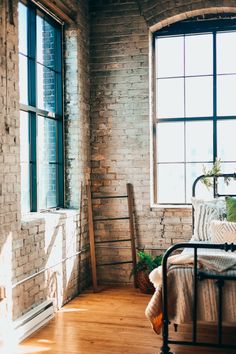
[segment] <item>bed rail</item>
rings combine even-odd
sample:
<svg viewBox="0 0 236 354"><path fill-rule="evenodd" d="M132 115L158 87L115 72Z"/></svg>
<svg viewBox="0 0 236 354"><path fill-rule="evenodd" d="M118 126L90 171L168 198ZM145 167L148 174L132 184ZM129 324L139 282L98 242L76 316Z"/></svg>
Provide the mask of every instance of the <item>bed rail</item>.
<svg viewBox="0 0 236 354"><path fill-rule="evenodd" d="M169 345L174 344L176 345L206 347L230 349L236 349L236 343L234 345L223 343L222 338L222 313L223 291L225 281L236 281L236 276L229 276L207 271L200 271L198 268L198 249L214 249L223 250L226 252L236 252L236 244L219 244L187 243L179 243L170 247L165 253L163 257L162 267L163 285L162 291L163 307L163 329L162 333L163 339L163 343L160 354L173 354L170 350ZM193 249L194 256L193 269L193 296L192 319L192 340L186 341L169 340L169 329L168 306L168 289L167 282L168 266L167 268L168 257L176 250L186 249L187 248ZM198 309L198 281L203 281L206 279L211 279L215 281L216 289L218 293L218 324L217 322L218 334L217 343L213 343L198 341L198 321L197 317ZM227 177L236 179L236 173L229 173L231 174L207 175L202 175L197 178L193 184L192 191L192 195L195 196L197 183L204 177L210 177L214 178L213 189L213 197L220 197L226 195L219 194L217 189L218 185L217 179ZM194 212L193 214L193 229L194 227ZM236 196L236 195L230 194L226 196Z"/></svg>
<svg viewBox="0 0 236 354"><path fill-rule="evenodd" d="M163 277L163 345L161 349L161 354L171 354L169 344L175 344L193 346L200 346L220 348L236 349L236 345L224 344L222 342L222 309L223 291L224 281L229 280L236 280L236 276L229 276L212 272L199 271L197 265L198 249L216 249L233 252L236 251L236 244L220 244L184 243L180 243L172 246L165 252L162 265ZM194 249L193 283L193 292L192 327L192 341L185 341L169 340L169 331L168 306L168 295L167 276L168 270L167 266L168 258L174 251L189 248ZM197 314L198 302L197 296L198 282L206 279L212 279L216 281L216 286L218 290L218 343L215 344L206 342L197 342Z"/></svg>

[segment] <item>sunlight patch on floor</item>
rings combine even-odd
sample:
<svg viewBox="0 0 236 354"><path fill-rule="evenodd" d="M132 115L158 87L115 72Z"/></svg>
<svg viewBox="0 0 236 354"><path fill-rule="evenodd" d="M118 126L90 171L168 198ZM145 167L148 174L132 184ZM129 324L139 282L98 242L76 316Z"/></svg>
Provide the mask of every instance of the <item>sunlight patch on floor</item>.
<svg viewBox="0 0 236 354"><path fill-rule="evenodd" d="M88 311L88 309L82 308L63 308L59 311L62 312L84 312Z"/></svg>
<svg viewBox="0 0 236 354"><path fill-rule="evenodd" d="M41 339L36 341L39 343L42 343L53 344L54 342L50 340L45 339Z"/></svg>
<svg viewBox="0 0 236 354"><path fill-rule="evenodd" d="M8 344L1 346L0 347L0 354L31 354L40 352L46 352L50 350L52 348L48 347L24 345L17 345L13 343L13 344L8 343Z"/></svg>

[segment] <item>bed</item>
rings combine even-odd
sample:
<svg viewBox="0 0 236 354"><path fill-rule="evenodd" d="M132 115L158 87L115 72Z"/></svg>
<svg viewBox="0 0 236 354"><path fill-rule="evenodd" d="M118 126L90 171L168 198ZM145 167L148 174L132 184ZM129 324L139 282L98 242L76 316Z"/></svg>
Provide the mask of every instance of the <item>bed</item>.
<svg viewBox="0 0 236 354"><path fill-rule="evenodd" d="M227 326L236 327L236 238L236 223L222 220L225 215L225 202L220 198L227 196L217 193L218 178L236 178L236 174L211 175L214 180L214 199L209 202L204 202L195 198L196 185L205 175L199 176L193 184L193 236L189 243L180 243L169 248L164 255L162 266L156 269L150 274L150 278L156 289L146 309L146 316L150 321L155 332L162 335L163 342L160 354L167 354L171 353L169 345L178 344L189 346L201 346L236 349L236 344L229 344L224 342L222 334L223 327ZM217 343L205 342L198 338L198 323L217 324ZM192 331L191 340L174 340L169 338L169 326L173 324L176 330L182 323L191 323Z"/></svg>

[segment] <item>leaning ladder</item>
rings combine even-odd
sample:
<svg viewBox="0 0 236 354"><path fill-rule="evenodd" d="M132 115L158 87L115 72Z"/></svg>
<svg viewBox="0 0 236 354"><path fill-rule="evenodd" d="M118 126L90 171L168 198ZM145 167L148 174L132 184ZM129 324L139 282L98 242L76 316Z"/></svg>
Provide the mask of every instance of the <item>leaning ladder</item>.
<svg viewBox="0 0 236 354"><path fill-rule="evenodd" d="M94 293L98 291L97 274L97 267L102 266L106 266L123 264L132 263L134 268L136 265L136 257L135 234L134 225L133 190L132 184L128 183L127 186L127 195L101 196L92 196L90 185L87 186L88 202L88 211L89 231L90 247L91 261L92 279ZM115 243L117 242L130 242L131 248L131 252L132 260L97 264L96 259L96 244L107 243ZM129 238L109 240L95 241L94 232L94 222L114 221L112 220L129 220L129 228L130 236ZM128 216L122 217L93 218L92 200L97 199L118 199L122 199L126 198L128 205ZM136 288L136 281L134 276L134 285Z"/></svg>

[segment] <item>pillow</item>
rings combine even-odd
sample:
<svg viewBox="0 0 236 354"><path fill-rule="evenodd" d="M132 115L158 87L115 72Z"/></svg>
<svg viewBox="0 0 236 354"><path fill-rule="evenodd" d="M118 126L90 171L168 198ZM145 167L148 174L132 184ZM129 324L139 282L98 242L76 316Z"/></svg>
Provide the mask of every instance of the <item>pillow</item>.
<svg viewBox="0 0 236 354"><path fill-rule="evenodd" d="M223 199L215 199L208 201L203 200L194 198L192 198L192 202L194 209L194 239L200 241L208 241L211 239L210 234L210 224L211 220L222 220L226 211L225 202Z"/></svg>
<svg viewBox="0 0 236 354"><path fill-rule="evenodd" d="M236 198L230 197L226 197L226 209L227 221L236 222Z"/></svg>
<svg viewBox="0 0 236 354"><path fill-rule="evenodd" d="M221 221L217 220L212 220L210 225L211 233L211 242L214 243L236 243L236 222Z"/></svg>

